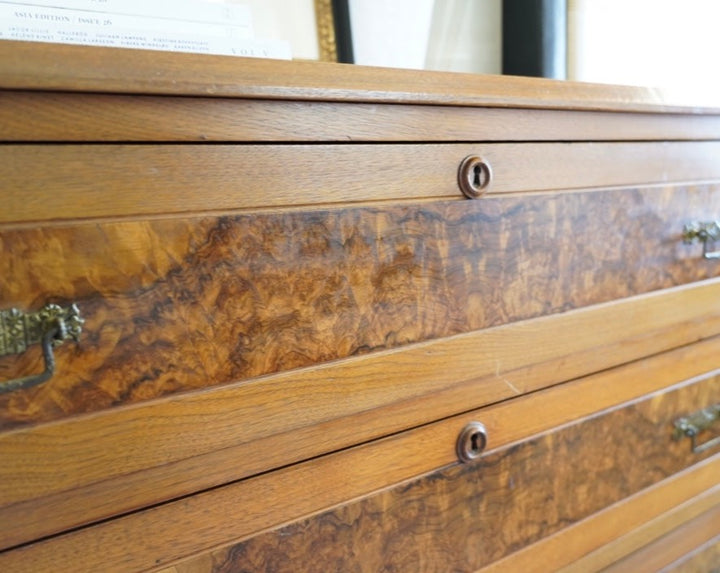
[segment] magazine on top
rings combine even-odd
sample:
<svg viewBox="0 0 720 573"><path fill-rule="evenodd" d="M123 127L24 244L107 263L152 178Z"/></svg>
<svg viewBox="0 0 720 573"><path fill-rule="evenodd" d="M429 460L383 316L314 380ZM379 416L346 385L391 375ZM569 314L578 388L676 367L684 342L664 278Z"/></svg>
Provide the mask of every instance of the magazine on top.
<svg viewBox="0 0 720 573"><path fill-rule="evenodd" d="M0 0L0 39L62 43L128 48L284 59L292 59L289 42L275 39L258 39L254 37L251 9L247 6L235 4L230 5L200 0L142 2L138 0L42 0L5 2Z"/></svg>

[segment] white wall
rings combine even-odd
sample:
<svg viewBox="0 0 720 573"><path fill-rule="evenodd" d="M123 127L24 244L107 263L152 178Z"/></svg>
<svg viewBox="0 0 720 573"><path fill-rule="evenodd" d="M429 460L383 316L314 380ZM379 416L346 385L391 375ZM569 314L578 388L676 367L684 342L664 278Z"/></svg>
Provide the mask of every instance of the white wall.
<svg viewBox="0 0 720 573"><path fill-rule="evenodd" d="M206 0L223 3L247 5L251 8L254 32L254 37L258 39L265 39L284 40L290 43L293 58L304 59L318 59L319 51L314 6L313 0Z"/></svg>
<svg viewBox="0 0 720 573"><path fill-rule="evenodd" d="M718 84L717 73L717 58L720 53L720 0L569 0L568 29L568 53L569 79L593 82L664 87L678 89L682 86L714 87Z"/></svg>
<svg viewBox="0 0 720 573"><path fill-rule="evenodd" d="M497 74L501 72L501 0L350 0L350 9L355 61L357 64L418 69L428 69Z"/></svg>

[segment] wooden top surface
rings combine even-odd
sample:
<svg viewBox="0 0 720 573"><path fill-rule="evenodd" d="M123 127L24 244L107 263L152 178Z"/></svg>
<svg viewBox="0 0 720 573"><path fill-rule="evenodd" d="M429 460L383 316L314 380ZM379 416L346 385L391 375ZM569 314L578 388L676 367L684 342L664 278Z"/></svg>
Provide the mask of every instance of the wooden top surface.
<svg viewBox="0 0 720 573"><path fill-rule="evenodd" d="M467 106L684 113L720 113L720 93L678 86L676 90L591 84L543 79L406 70L301 61L282 61L176 53L11 41L3 40L0 44L0 89L199 96L325 101L432 104Z"/></svg>

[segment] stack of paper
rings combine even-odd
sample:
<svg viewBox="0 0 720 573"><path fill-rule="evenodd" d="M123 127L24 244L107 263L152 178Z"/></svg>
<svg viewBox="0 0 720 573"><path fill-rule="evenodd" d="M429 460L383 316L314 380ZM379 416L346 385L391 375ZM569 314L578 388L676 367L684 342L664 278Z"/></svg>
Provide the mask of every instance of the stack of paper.
<svg viewBox="0 0 720 573"><path fill-rule="evenodd" d="M251 10L247 6L221 4L199 0L37 0L7 2L0 0L0 39L93 45L115 47L286 59L291 59L290 43L277 40L263 40L254 38Z"/></svg>

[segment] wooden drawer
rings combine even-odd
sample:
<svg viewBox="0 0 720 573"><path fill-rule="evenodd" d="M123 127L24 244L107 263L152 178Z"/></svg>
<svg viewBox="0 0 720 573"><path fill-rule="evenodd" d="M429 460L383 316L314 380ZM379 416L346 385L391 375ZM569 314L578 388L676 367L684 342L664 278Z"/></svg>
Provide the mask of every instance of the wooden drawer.
<svg viewBox="0 0 720 573"><path fill-rule="evenodd" d="M702 184L452 200L155 218L6 225L1 232L0 287L3 308L36 309L46 302L77 303L86 319L81 343L58 348L56 376L40 387L0 395L0 452L11 461L0 468L5 489L0 505L1 522L14 524L2 533L2 548L209 488L400 431L720 333L720 282L697 282L720 274L720 262L702 260L701 246L681 243L683 224L709 218L720 202L720 186ZM38 348L0 361L6 379L42 369Z"/></svg>
<svg viewBox="0 0 720 573"><path fill-rule="evenodd" d="M640 524L716 486L720 459L712 450L693 454L688 439L673 440L673 423L682 416L720 401L720 376L717 371L697 377L696 372L715 362L720 339L712 339L387 438L123 517L0 554L0 566L7 570L41 570L54 562L62 570L133 570L166 564L196 554L196 558L183 565L182 571L231 570L286 570L375 568L378 563L404 570L471 570L503 558L512 559L518 549L557 534L632 495L655 495L643 511L631 505L623 519ZM474 419L487 424L490 450L473 464L453 464L455 440L464 423ZM612 515L613 529L605 541L599 533L586 552L622 533ZM317 513L373 489L381 491L328 511ZM266 533L254 534L306 514L316 515ZM701 433L703 443L719 433L717 426Z"/></svg>
<svg viewBox="0 0 720 573"><path fill-rule="evenodd" d="M40 388L0 395L0 428L7 430L142 402L156 398L492 327L694 282L720 275L720 261L702 260L702 247L682 243L683 226L690 221L712 219L720 213L720 185L658 187L452 201L184 217L157 220L103 221L3 229L0 265L0 308L38 309L47 302L76 303L86 320L81 345L58 348L58 375ZM24 356L0 358L5 379L41 370L38 348Z"/></svg>
<svg viewBox="0 0 720 573"><path fill-rule="evenodd" d="M399 571L471 571L565 527L663 479L713 453L695 456L689 452L688 442L676 443L671 440L673 420L690 410L720 401L720 378L713 376L621 407L548 434L489 454L474 465L452 467L365 499L212 553L212 569L202 557L197 560L197 571L217 571L242 567L246 570L287 571L317 567L374 571L381 566L393 566ZM720 458L714 456L715 473Z"/></svg>
<svg viewBox="0 0 720 573"><path fill-rule="evenodd" d="M712 539L697 536L718 505L720 458L711 450L691 454L689 439L672 440L674 420L718 401L720 326L720 260L704 258L703 245L683 243L686 224L720 220L720 109L672 105L655 92L533 81L323 66L119 51L0 42L2 208L0 212L0 307L36 311L48 303L78 307L85 321L79 342L55 347L56 370L46 383L0 396L0 571L163 570L167 573L228 570L550 570L619 565L676 530L693 534L673 555ZM42 370L40 345L12 357L0 336L0 381ZM489 449L473 464L458 463L457 436L473 420L486 424ZM470 155L483 158L479 171L458 169Z"/></svg>

